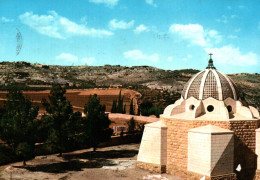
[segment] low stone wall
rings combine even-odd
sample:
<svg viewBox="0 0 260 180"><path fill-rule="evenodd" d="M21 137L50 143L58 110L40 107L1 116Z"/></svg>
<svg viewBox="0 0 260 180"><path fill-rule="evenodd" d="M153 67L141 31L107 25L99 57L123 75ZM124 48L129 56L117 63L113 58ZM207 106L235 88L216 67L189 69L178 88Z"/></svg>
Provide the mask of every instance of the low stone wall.
<svg viewBox="0 0 260 180"><path fill-rule="evenodd" d="M154 164L148 163L137 161L136 164L136 166L143 169L148 170L152 172L161 173L165 173L166 171L166 166L164 165Z"/></svg>
<svg viewBox="0 0 260 180"><path fill-rule="evenodd" d="M130 115L126 114L114 113L110 113L109 112L108 117L111 121L115 121L122 120L128 121L132 118L134 118L134 120L139 122L146 123L150 123L155 122L160 120L159 118L153 117L142 116Z"/></svg>

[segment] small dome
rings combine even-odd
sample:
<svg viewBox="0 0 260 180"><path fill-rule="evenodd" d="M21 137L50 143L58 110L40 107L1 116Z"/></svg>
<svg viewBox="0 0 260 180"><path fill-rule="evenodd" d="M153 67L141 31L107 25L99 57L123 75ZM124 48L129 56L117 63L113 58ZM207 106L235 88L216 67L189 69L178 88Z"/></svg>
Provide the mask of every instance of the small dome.
<svg viewBox="0 0 260 180"><path fill-rule="evenodd" d="M235 100L238 100L238 91L236 86L232 80L228 76L221 72L217 71L213 64L213 61L210 57L209 64L206 69L198 73L191 78L186 84L182 92L182 96L184 99L188 99L189 97L193 97L199 100L203 100L208 98L211 97L222 101L228 98L229 97Z"/></svg>

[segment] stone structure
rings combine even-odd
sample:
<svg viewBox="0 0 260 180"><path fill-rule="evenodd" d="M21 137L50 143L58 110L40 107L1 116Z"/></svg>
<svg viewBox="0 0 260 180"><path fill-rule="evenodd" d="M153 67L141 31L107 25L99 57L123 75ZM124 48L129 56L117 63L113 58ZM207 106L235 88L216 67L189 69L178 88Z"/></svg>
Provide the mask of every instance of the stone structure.
<svg viewBox="0 0 260 180"><path fill-rule="evenodd" d="M248 180L260 177L260 166L258 165L259 172L257 169L257 157L260 153L260 119L259 114L256 108L242 104L239 97L238 89L232 80L226 75L216 70L210 57L209 64L206 69L198 73L191 78L184 87L181 98L173 104L168 106L160 117L160 122L146 124L137 160L137 166L146 169L158 172L165 172L188 179L200 179L204 176L208 179L244 179ZM242 169L239 170L238 165Z"/></svg>

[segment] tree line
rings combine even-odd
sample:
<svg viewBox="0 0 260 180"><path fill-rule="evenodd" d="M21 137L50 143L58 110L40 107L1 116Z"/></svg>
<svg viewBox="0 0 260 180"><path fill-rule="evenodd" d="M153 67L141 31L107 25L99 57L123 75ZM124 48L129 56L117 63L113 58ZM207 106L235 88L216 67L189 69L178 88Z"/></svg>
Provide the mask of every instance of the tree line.
<svg viewBox="0 0 260 180"><path fill-rule="evenodd" d="M157 118L163 112L162 108L161 108L157 106L153 105L152 101L146 98L144 98L138 107L138 111L137 114L135 112L133 102L133 97L130 102L129 113L130 115L141 115L146 116L155 115ZM124 96L122 96L121 91L121 89L118 96L118 99L113 100L112 108L111 109L111 113L119 113L126 114L126 104L124 104Z"/></svg>
<svg viewBox="0 0 260 180"><path fill-rule="evenodd" d="M82 117L81 112L74 112L72 106L65 96L66 89L57 84L52 86L48 100L44 99L41 101L46 110L46 111L39 120L38 118L39 107L34 105L31 99L23 96L22 92L13 85L10 85L7 96L7 101L4 102L4 107L0 111L0 138L5 144L0 147L5 148L5 152L8 151L17 158L23 160L24 166L27 160L34 157L35 143L39 142L43 143L45 149L52 153L58 152L60 156L66 151L74 148L81 144L89 144L95 152L99 143L110 139L113 132L113 130L109 128L110 121L105 113L106 105L101 105L99 99L96 94L95 94L89 98L89 102L85 104L84 109L85 117Z"/></svg>
<svg viewBox="0 0 260 180"><path fill-rule="evenodd" d="M80 145L89 145L95 152L99 143L109 140L113 132L113 130L109 128L111 122L105 113L106 107L100 104L100 100L96 94L89 97L89 101L84 105L84 111L85 117L82 117L81 112L74 112L71 103L65 98L66 89L61 87L58 83L52 86L48 100L43 98L42 103L46 110L44 114L39 119L39 107L32 103L32 100L28 97L24 97L21 90L14 85L10 85L8 89L7 99L4 103L3 107L0 111L0 139L5 143L0 145L0 158L3 159L5 154L14 160L21 159L26 165L26 160L34 157L35 143L42 143L45 150L46 150L50 153L56 153L58 152L61 157L63 152L77 148ZM162 110L156 106L153 105L151 101L144 99L138 109L137 115L141 114L146 116L153 115L159 116L162 112ZM113 101L111 112L114 113L126 113L126 104L124 104L124 97L120 92L117 99ZM129 128L128 131L133 133L136 126L134 119L131 119L128 123ZM135 113L132 99L130 103L129 114L135 115ZM140 126L138 129L142 129Z"/></svg>

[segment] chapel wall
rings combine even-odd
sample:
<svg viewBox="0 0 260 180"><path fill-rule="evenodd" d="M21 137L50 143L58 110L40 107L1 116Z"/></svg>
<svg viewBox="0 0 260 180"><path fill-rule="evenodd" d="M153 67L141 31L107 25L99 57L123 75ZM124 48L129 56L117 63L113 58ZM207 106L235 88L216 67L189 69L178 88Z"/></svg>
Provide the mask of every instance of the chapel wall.
<svg viewBox="0 0 260 180"><path fill-rule="evenodd" d="M168 127L167 132L167 173L179 175L183 175L188 174L183 172L187 171L188 147L188 130L194 128L210 124L234 131L234 170L239 163L242 167L242 171L253 172L245 169L256 169L255 141L255 130L260 126L260 120L250 120L228 121L216 121L212 120L208 121L175 119L165 118L161 115L161 119L165 124ZM177 174L174 172L179 172ZM178 171L175 170L178 169Z"/></svg>

